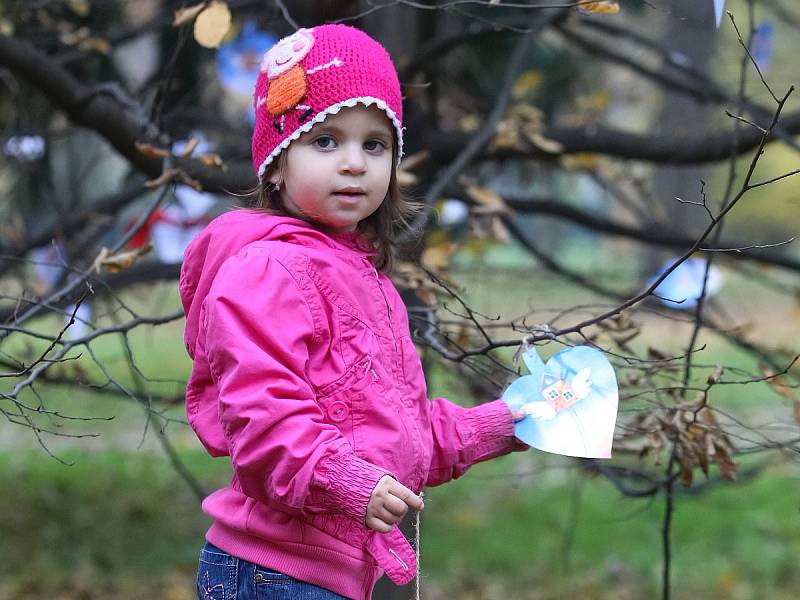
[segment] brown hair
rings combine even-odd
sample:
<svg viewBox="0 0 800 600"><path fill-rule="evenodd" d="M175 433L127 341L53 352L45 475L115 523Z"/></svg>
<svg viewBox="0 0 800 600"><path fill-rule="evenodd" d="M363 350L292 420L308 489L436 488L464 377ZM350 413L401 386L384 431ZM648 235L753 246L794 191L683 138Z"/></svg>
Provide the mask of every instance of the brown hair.
<svg viewBox="0 0 800 600"><path fill-rule="evenodd" d="M410 228L409 218L418 213L423 205L414 201L401 190L397 178L397 154L393 152L391 173L389 185L385 199L374 213L357 224L357 230L375 245L378 254L374 260L375 267L387 273L392 270L394 253L397 249L399 236ZM288 149L280 153L266 170L256 188L247 195L249 208L269 213L300 218L316 226L310 219L292 214L287 211L280 197L280 190L275 190L269 177L277 171L281 182L286 169Z"/></svg>

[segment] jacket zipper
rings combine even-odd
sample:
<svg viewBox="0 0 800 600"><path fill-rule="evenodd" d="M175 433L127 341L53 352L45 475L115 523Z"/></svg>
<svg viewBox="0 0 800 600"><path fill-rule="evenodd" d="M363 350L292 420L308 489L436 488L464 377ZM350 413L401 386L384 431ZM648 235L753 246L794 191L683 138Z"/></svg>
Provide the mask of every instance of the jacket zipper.
<svg viewBox="0 0 800 600"><path fill-rule="evenodd" d="M387 312L391 323L392 313L390 304L386 296L381 281L380 283L379 274L376 268L372 265L373 274L374 274L380 290L385 302L387 307Z"/></svg>

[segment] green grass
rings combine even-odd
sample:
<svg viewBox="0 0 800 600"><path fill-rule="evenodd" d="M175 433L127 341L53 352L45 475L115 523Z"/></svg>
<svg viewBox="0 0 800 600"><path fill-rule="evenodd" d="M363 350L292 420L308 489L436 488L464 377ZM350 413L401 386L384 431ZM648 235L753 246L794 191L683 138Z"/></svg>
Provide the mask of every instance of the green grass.
<svg viewBox="0 0 800 600"><path fill-rule="evenodd" d="M634 599L654 597L660 583L662 502L624 498L605 480L587 480L564 458L529 452L478 465L462 479L427 491L422 527L422 566L429 589L451 588L464 598L490 581L511 598L575 597L602 598L622 585L635 591ZM160 455L148 452L71 453L65 456L76 464L67 468L39 452L0 453L0 582L0 597L50 597L48 589L69 584L75 589L103 588L112 597L143 597L141 587L126 591L131 582L173 582L176 598L189 598L197 556L208 521L188 488ZM736 484L717 484L701 495L688 495L678 489L673 526L673 580L676 598L789 598L800 582L795 566L800 558L800 525L797 490L800 474L797 469L784 466L768 470L757 478ZM225 460L213 460L195 450L182 452L182 459L208 489L224 484L230 473ZM556 595L534 595L533 589Z"/></svg>
<svg viewBox="0 0 800 600"><path fill-rule="evenodd" d="M427 492L423 534L424 568L430 577L447 579L453 573L473 573L483 569L508 582L529 583L532 579L563 590L592 573L605 589L622 573L635 582L643 597L652 597L660 584L662 555L660 530L664 509L663 500L650 501L623 497L605 480L585 481L584 476L568 470L562 458L527 456L534 473L523 479L513 476L515 464L527 457L509 457L479 466L461 480ZM763 590L752 598L777 598L800 583L793 566L800 557L800 523L796 490L800 474L796 469L779 468L750 481L734 484L719 484L701 495L688 495L678 490L673 525L673 582L679 597L729 598L732 591ZM580 489L577 512L573 513L576 489ZM776 590L773 596L765 590Z"/></svg>

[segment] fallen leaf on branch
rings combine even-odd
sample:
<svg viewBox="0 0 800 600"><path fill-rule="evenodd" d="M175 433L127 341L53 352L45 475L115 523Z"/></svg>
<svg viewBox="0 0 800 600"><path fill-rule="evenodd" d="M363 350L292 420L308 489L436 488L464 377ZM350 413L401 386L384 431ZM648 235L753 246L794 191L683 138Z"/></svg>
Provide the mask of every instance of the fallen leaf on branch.
<svg viewBox="0 0 800 600"><path fill-rule="evenodd" d="M451 260L454 255L459 249L459 245L452 242L445 242L440 244L426 248L421 257L421 263L428 268L435 271L447 269L450 265Z"/></svg>
<svg viewBox="0 0 800 600"><path fill-rule="evenodd" d="M794 390L788 383L783 374L778 375L768 366L763 363L759 365L759 369L765 378L768 385L774 392L786 399L794 402L796 399L796 395Z"/></svg>
<svg viewBox="0 0 800 600"><path fill-rule="evenodd" d="M525 151L526 148L521 139L519 134L520 126L516 119L504 119L499 121L496 127L495 137L492 141L492 149L510 150L519 151Z"/></svg>
<svg viewBox="0 0 800 600"><path fill-rule="evenodd" d="M206 7L207 2L203 2L187 7L178 9L175 11L175 15L173 23L173 27L180 27L194 20L197 15Z"/></svg>
<svg viewBox="0 0 800 600"><path fill-rule="evenodd" d="M560 157L560 161L563 167L568 170L581 170L594 171L598 169L599 165L599 157L597 154L589 152L582 152L571 155L567 155Z"/></svg>
<svg viewBox="0 0 800 600"><path fill-rule="evenodd" d="M94 51L104 55L110 55L112 48L110 42L103 38L93 36L83 40L78 44L78 48L83 51Z"/></svg>
<svg viewBox="0 0 800 600"><path fill-rule="evenodd" d="M578 4L578 10L588 14L617 14L620 10L619 2L612 0L584 0Z"/></svg>
<svg viewBox="0 0 800 600"><path fill-rule="evenodd" d="M98 273L102 269L112 273L117 273L129 268L142 256L151 251L153 245L149 243L141 247L111 255L108 248L103 247L100 253L93 263L95 269Z"/></svg>
<svg viewBox="0 0 800 600"><path fill-rule="evenodd" d="M150 189L157 188L170 183L174 181L178 181L193 188L197 191L202 191L203 189L199 181L196 180L187 175L183 170L176 168L171 168L164 171L160 176L155 179L146 181L144 186Z"/></svg>
<svg viewBox="0 0 800 600"><path fill-rule="evenodd" d="M221 157L217 154L213 153L209 153L201 155L196 158L205 165L211 168L217 168L215 169L225 170L225 166L223 161Z"/></svg>
<svg viewBox="0 0 800 600"><path fill-rule="evenodd" d="M508 215L513 214L513 210L509 207L498 193L487 187L483 187L472 184L467 184L466 189L467 195L479 205L473 209L476 213L487 214L493 214Z"/></svg>
<svg viewBox="0 0 800 600"><path fill-rule="evenodd" d="M148 158L156 159L157 158L165 158L171 155L169 151L146 143L139 142L135 142L135 148L143 155Z"/></svg>
<svg viewBox="0 0 800 600"><path fill-rule="evenodd" d="M545 152L552 154L561 154L564 150L564 146L559 142L547 138L537 131L528 131L527 129L523 129L523 133L525 133L525 137L535 146Z"/></svg>
<svg viewBox="0 0 800 600"><path fill-rule="evenodd" d="M180 157L185 159L191 157L193 152L199 144L199 139L195 138L191 138L187 143Z"/></svg>
<svg viewBox="0 0 800 600"><path fill-rule="evenodd" d="M216 48L222 42L229 30L231 25L231 14L226 2L215 0L198 15L194 23L194 36L196 41L202 46L208 48Z"/></svg>
<svg viewBox="0 0 800 600"><path fill-rule="evenodd" d="M707 381L708 384L711 385L719 383L723 370L723 366L717 365L714 371L708 376Z"/></svg>
<svg viewBox="0 0 800 600"><path fill-rule="evenodd" d="M430 158L431 154L429 150L424 150L404 158L397 172L398 185L402 187L418 184L419 178L414 174L410 172Z"/></svg>

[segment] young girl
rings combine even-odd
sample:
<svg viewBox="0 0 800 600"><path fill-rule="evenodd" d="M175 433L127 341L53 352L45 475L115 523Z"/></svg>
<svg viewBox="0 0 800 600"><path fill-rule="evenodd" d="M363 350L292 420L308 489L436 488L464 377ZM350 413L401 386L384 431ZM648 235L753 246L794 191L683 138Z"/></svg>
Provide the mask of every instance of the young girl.
<svg viewBox="0 0 800 600"><path fill-rule="evenodd" d="M362 31L339 24L300 30L281 41L265 55L253 98L257 114L252 144L254 165L261 183L259 210L235 210L216 219L194 240L185 253L179 289L187 316L185 342L194 363L186 394L188 420L211 456L230 456L234 474L231 484L205 498L202 509L213 519L199 563L197 586L199 598L370 598L375 583L385 572L396 584L407 584L416 574L415 553L396 525L409 510L422 511L421 489L459 477L471 465L515 450L512 415L501 399L468 410L441 398L428 401L420 360L409 334L408 313L386 274L397 226L410 209L400 195L395 175L403 144L401 93L397 74L386 51Z"/></svg>

